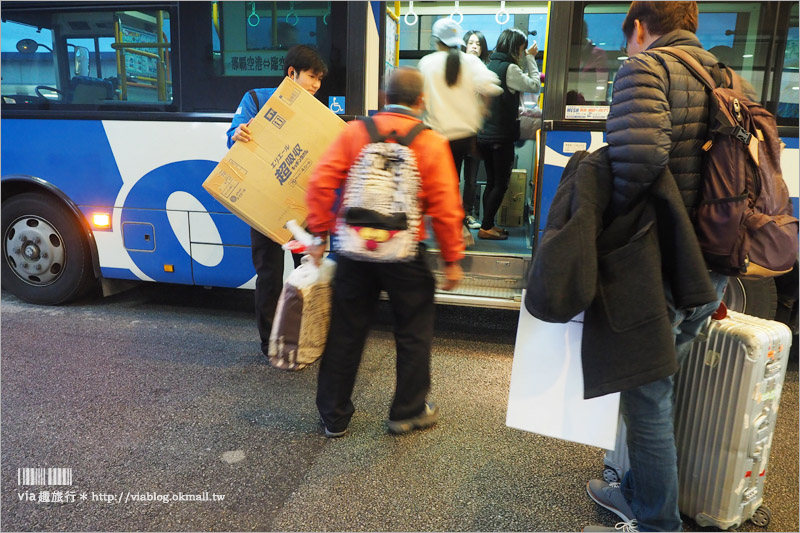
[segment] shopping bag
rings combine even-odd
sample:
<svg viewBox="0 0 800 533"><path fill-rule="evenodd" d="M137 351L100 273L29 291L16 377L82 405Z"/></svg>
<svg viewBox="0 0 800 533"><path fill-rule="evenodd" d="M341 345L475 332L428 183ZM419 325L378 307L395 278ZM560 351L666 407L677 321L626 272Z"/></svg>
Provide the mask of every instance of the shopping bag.
<svg viewBox="0 0 800 533"><path fill-rule="evenodd" d="M301 370L318 359L324 350L330 323L330 315L332 291L332 281L336 263L326 257L318 268L310 256L305 256L300 265L288 276L278 301L270 337L269 361L272 366L284 370Z"/></svg>
<svg viewBox="0 0 800 533"><path fill-rule="evenodd" d="M619 409L619 392L588 400L583 399L583 378L580 352L583 326L583 312L566 323L551 323L535 319L522 304L520 314L511 375L506 423L510 427L543 435L607 449L614 449Z"/></svg>

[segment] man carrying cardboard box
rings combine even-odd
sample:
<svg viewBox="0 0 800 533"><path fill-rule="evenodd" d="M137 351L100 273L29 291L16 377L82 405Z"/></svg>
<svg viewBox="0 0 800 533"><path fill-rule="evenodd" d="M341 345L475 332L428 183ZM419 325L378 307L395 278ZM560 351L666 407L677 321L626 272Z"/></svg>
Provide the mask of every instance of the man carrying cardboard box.
<svg viewBox="0 0 800 533"><path fill-rule="evenodd" d="M336 228L339 239L337 268L334 279L331 324L318 378L317 404L328 438L344 435L355 409L351 397L369 326L382 289L387 292L395 320L394 329L397 351L397 374L395 395L389 414L388 430L398 434L432 425L438 419L438 407L426 399L431 385L430 364L433 333L435 280L426 261L422 241L425 237L424 225L417 223L422 215L429 215L445 264L445 291L454 289L463 276L459 261L463 257L464 245L461 228L464 217L452 155L446 138L421 124L424 79L417 69L398 68L389 80L386 95L388 105L371 120L350 122L320 160L309 181L307 195L309 229L323 240ZM392 161L415 161L415 169L396 174ZM344 217L337 226L334 204L337 190L345 187L339 218ZM325 248L324 243L310 247L309 254L319 263ZM382 175L388 175L403 199L401 203L385 182L378 183ZM416 241L413 246L392 247L393 239L399 239L407 246L409 230ZM376 202L356 207L350 203L351 198L371 198ZM381 213L378 209L388 206L393 210L398 202L405 208L403 212ZM360 227L357 233L365 242L361 250L353 232ZM377 156L379 150L395 152L393 156ZM398 254L385 253L382 244ZM369 257L371 251L380 257Z"/></svg>
<svg viewBox="0 0 800 533"><path fill-rule="evenodd" d="M274 315L283 284L284 262L285 253L280 244L251 227L251 237L252 259L257 275L255 293L255 308L257 324L260 336L262 353L269 356L269 340ZM304 45L297 45L288 50L285 60L285 74L313 96L319 89L323 78L327 73L327 66L318 52L311 47ZM276 88L257 88L249 91L244 95L234 116L231 126L227 132L229 149L235 142L250 142L252 133L248 126L263 104L274 94ZM293 255L295 266L300 265L299 256Z"/></svg>

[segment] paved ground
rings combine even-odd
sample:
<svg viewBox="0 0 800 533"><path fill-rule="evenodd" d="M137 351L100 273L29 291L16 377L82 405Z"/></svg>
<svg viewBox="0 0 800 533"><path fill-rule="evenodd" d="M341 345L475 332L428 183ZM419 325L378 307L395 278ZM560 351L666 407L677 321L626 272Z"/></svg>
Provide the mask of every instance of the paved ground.
<svg viewBox="0 0 800 533"><path fill-rule="evenodd" d="M33 307L2 293L2 484L0 526L6 531L575 531L588 523L614 524L614 516L594 505L583 492L586 480L602 473L602 450L509 429L504 424L517 317L514 312L439 307L433 356L434 398L441 405L443 418L435 428L401 437L390 436L383 427L393 386L393 343L388 312L383 307L368 343L354 399L358 410L347 437L331 441L321 436L313 401L318 364L293 374L271 369L257 350L250 292L148 286L112 297L55 308ZM767 480L766 499L774 515L768 531L798 531L798 372L795 360L788 371ZM18 468L61 467L73 469L72 487L31 487L37 501L44 489L64 503L29 501L27 487L18 486ZM224 501L132 501L174 495L181 492ZM748 522L740 530L760 531ZM686 529L700 530L688 519Z"/></svg>

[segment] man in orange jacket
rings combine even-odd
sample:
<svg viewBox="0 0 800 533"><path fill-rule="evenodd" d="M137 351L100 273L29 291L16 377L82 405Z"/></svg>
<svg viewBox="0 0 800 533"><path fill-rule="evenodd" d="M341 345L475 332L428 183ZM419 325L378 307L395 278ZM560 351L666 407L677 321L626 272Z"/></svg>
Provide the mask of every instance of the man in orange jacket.
<svg viewBox="0 0 800 533"><path fill-rule="evenodd" d="M388 429L398 434L433 425L439 416L438 406L427 400L430 384L430 354L433 335L435 280L425 260L424 246L421 242L415 259L405 262L370 262L339 256L334 283L331 326L318 377L317 404L327 437L343 436L355 410L351 397L371 319L382 289L387 291L395 320L394 328L397 350L397 375L395 395L389 414ZM408 145L416 157L421 185L419 198L422 214L430 216L445 265L445 290L452 290L464 276L458 262L463 256L462 222L464 218L452 157L447 138L426 128ZM328 234L334 229L336 214L333 210L337 190L343 187L349 171L370 138L363 122L353 120L328 149L311 177L306 199L309 208L308 227L323 243L310 247L309 252L318 264L321 259ZM395 130L400 138L422 121L424 80L417 69L401 68L394 72L387 86L387 106L373 118L379 132L384 135ZM425 229L421 225L419 241L425 240Z"/></svg>

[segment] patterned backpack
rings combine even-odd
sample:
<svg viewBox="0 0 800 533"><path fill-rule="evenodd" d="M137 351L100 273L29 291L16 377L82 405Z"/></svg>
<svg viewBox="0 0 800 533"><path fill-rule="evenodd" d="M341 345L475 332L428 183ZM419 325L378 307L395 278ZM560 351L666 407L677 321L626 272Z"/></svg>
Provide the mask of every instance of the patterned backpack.
<svg viewBox="0 0 800 533"><path fill-rule="evenodd" d="M399 137L395 130L384 136L379 133L371 117L362 118L371 141L363 147L346 180L342 204L338 214L336 231L337 241L336 250L344 256L358 260L374 262L400 262L413 260L417 255L420 226L422 217L418 197L421 185L415 154L409 147L415 136L428 127L421 123L417 125L403 137Z"/></svg>

